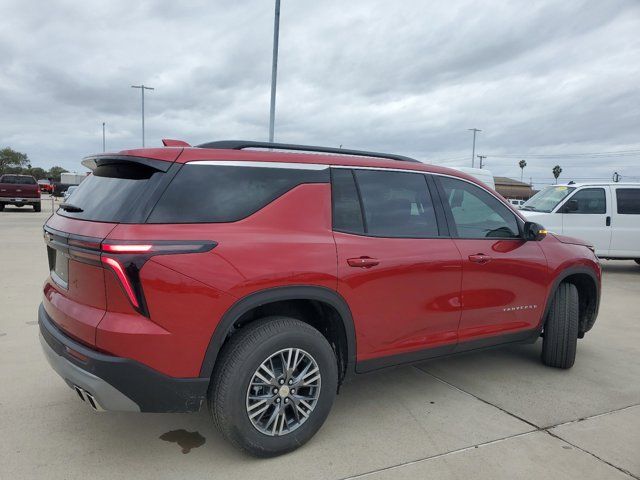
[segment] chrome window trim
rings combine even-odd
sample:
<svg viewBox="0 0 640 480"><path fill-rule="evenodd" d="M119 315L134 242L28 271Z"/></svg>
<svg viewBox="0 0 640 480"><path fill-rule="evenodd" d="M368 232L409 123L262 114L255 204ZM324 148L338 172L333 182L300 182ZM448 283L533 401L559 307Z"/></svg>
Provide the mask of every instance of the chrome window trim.
<svg viewBox="0 0 640 480"><path fill-rule="evenodd" d="M195 161L186 162L185 165L201 165L224 166L247 167L270 168L305 170L316 170L316 171L328 169L329 165L305 163L281 162L255 161L225 161L199 160Z"/></svg>

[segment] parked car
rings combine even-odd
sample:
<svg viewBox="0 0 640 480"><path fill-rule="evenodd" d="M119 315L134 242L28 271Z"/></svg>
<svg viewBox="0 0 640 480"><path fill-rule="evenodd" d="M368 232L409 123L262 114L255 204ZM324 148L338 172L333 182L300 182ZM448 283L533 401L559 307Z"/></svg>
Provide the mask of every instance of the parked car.
<svg viewBox="0 0 640 480"><path fill-rule="evenodd" d="M525 200L517 199L507 199L508 202L512 205L517 208L520 208L525 202Z"/></svg>
<svg viewBox="0 0 640 480"><path fill-rule="evenodd" d="M78 187L77 185L70 185L64 193L63 197L63 201L66 202L67 200L71 195Z"/></svg>
<svg viewBox="0 0 640 480"><path fill-rule="evenodd" d="M37 180L38 185L42 193L51 193L53 189L53 186L50 180L46 179L39 179L41 180Z"/></svg>
<svg viewBox="0 0 640 480"><path fill-rule="evenodd" d="M53 185L51 195L55 197L64 197L64 195L67 190L73 184L69 184L58 182L54 182Z"/></svg>
<svg viewBox="0 0 640 480"><path fill-rule="evenodd" d="M569 183L547 187L534 196L523 205L522 210L527 219L543 224L548 230L584 239L595 247L595 252L600 258L613 259L633 259L640 265L640 183Z"/></svg>
<svg viewBox="0 0 640 480"><path fill-rule="evenodd" d="M40 190L34 177L29 175L9 174L5 174L0 177L0 211L2 211L6 205L11 205L19 207L27 205L32 205L35 212L41 212L41 199Z"/></svg>
<svg viewBox="0 0 640 480"><path fill-rule="evenodd" d="M185 142L165 140L165 149L144 149L88 157L82 162L94 172L44 225L50 271L38 315L43 349L51 365L75 392L95 409L152 412L198 411L206 403L220 432L234 444L257 456L267 457L294 450L310 439L325 421L340 385L352 376L388 367L496 345L534 342L543 334L541 360L551 367L570 368L575 361L577 340L593 327L599 306L601 269L594 253L582 240L546 233L539 224L528 222L499 195L469 175L397 155L308 146L236 141L211 142L192 149Z"/></svg>

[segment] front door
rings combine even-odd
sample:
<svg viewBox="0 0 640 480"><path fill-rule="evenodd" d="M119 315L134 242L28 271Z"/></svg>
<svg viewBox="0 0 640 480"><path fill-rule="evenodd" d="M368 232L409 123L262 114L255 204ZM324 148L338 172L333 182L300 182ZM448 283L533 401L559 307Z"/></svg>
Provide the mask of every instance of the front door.
<svg viewBox="0 0 640 480"><path fill-rule="evenodd" d="M535 242L522 240L516 216L510 209L490 193L476 185L456 178L440 176L438 180L452 235L462 258L463 271L462 288L462 313L459 331L459 349L466 348L465 342L490 338L492 343L500 343L511 335L517 335L535 329L538 325L544 312L548 273L546 260L540 246Z"/></svg>
<svg viewBox="0 0 640 480"><path fill-rule="evenodd" d="M562 234L585 240L595 246L597 256L605 256L609 253L611 238L611 204L609 187L590 187L579 189L566 199L558 211L562 216Z"/></svg>
<svg viewBox="0 0 640 480"><path fill-rule="evenodd" d="M365 371L391 364L427 357L426 348L433 354L449 353L455 346L460 315L461 258L453 240L441 234L431 194L424 174L376 170L334 168L332 172L333 221L337 253L338 291L347 301L351 309L356 329L358 370ZM440 216L441 227L445 228L444 217Z"/></svg>

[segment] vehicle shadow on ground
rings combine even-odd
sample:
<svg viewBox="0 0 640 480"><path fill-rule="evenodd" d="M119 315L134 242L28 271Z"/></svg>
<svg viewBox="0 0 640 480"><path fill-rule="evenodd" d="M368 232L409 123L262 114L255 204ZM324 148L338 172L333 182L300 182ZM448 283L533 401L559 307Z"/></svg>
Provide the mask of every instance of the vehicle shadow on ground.
<svg viewBox="0 0 640 480"><path fill-rule="evenodd" d="M359 376L343 385L326 424L311 442L296 452L280 458L304 457L341 451L362 435L368 438L374 438L382 434L379 430L396 421L396 416L407 417L415 415L415 409L428 410L421 422L440 423L454 415L450 395L467 397L426 372L433 361L414 366L395 367ZM205 405L200 412L192 414L162 414L96 413L83 409L83 404L66 402L66 413L77 420L78 410L91 433L90 440L93 449L115 456L136 454L142 456L138 460L144 464L146 453L149 461L160 453L181 458L187 453L198 456L203 452L226 464L252 458L227 443L213 425ZM506 373L518 370L520 364L539 363L539 344L515 346L458 355L456 367L463 370L479 362L487 362ZM386 430L388 436L394 437L397 433ZM402 435L416 435L405 430ZM191 448L184 449L184 444L191 444ZM416 431L423 427L415 426Z"/></svg>

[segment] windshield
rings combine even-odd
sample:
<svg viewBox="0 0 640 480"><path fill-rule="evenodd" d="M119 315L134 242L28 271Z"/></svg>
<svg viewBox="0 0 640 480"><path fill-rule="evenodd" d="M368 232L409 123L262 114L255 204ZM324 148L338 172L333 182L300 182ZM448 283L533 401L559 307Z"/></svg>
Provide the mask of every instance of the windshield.
<svg viewBox="0 0 640 480"><path fill-rule="evenodd" d="M566 197L575 189L574 187L560 186L551 186L539 192L527 201L521 208L523 210L549 213Z"/></svg>

